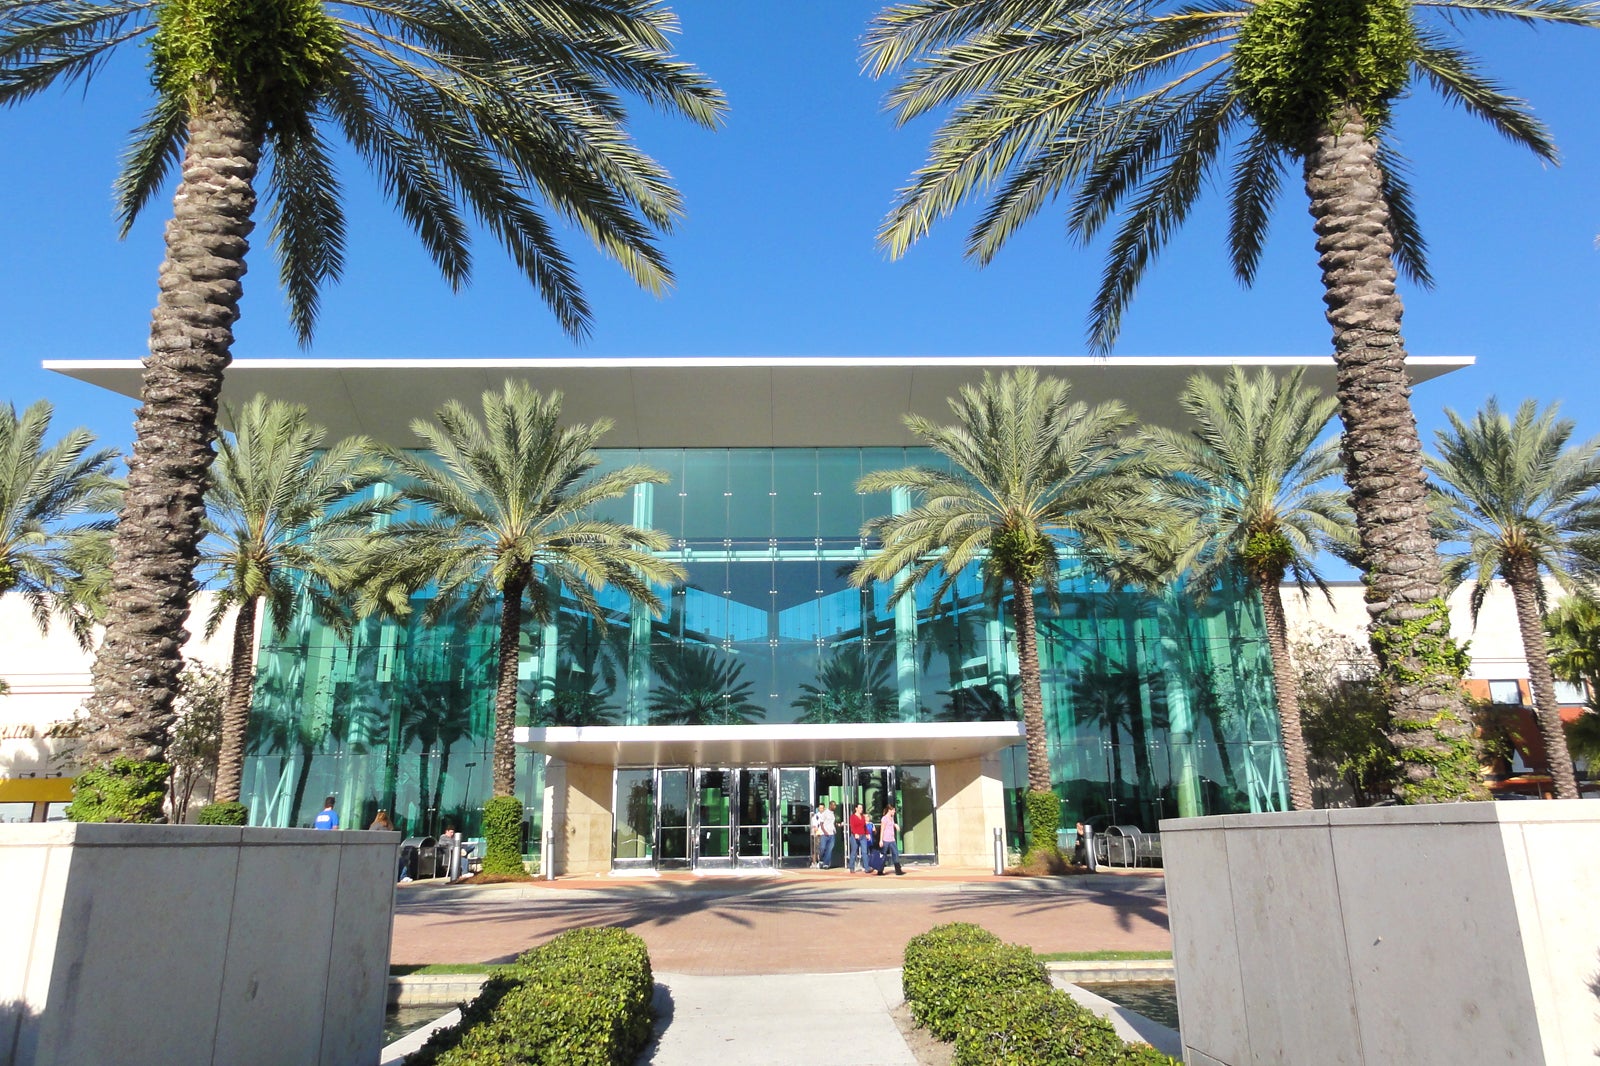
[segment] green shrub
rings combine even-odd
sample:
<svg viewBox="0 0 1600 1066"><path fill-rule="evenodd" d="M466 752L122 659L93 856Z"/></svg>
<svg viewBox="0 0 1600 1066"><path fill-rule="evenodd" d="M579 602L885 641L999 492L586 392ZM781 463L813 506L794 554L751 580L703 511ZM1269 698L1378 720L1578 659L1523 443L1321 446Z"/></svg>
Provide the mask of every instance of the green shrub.
<svg viewBox="0 0 1600 1066"><path fill-rule="evenodd" d="M214 802L201 807L197 813L196 820L198 824L207 825L240 826L248 825L248 808L245 804L237 802Z"/></svg>
<svg viewBox="0 0 1600 1066"><path fill-rule="evenodd" d="M526 872L522 862L522 803L514 796L496 796L487 801L483 809L483 828L485 847L482 868L483 874L513 877L525 876Z"/></svg>
<svg viewBox="0 0 1600 1066"><path fill-rule="evenodd" d="M1031 985L1048 986L1048 977L1043 964L1028 947L1004 944L988 932L976 926L960 925L937 928L908 942L903 973L903 992L916 1021L942 1040L952 1040L958 1032L962 1014L972 1003L1005 995L1010 990Z"/></svg>
<svg viewBox="0 0 1600 1066"><path fill-rule="evenodd" d="M118 757L109 764L89 769L73 782L74 797L66 811L67 818L75 822L118 822L151 823L163 820L163 805L172 767L165 762L139 761Z"/></svg>
<svg viewBox="0 0 1600 1066"><path fill-rule="evenodd" d="M1115 1066L1126 1047L1110 1024L1077 1003L1069 994L1045 985L1024 985L973 998L961 1016L955 1038L956 1066Z"/></svg>
<svg viewBox="0 0 1600 1066"><path fill-rule="evenodd" d="M622 929L581 929L568 932L518 958L513 966L490 979L480 996L464 1009L461 1023L436 1034L407 1063L416 1066L630 1066L650 1038L653 979L647 950L642 939Z"/></svg>
<svg viewBox="0 0 1600 1066"><path fill-rule="evenodd" d="M1114 1060L1115 1066L1183 1066L1180 1061L1157 1050L1149 1044L1128 1044L1119 1057Z"/></svg>
<svg viewBox="0 0 1600 1066"><path fill-rule="evenodd" d="M1054 791L1027 791L1026 796L1026 823L1029 853L1043 852L1054 853L1058 851L1057 832L1060 826L1060 799Z"/></svg>

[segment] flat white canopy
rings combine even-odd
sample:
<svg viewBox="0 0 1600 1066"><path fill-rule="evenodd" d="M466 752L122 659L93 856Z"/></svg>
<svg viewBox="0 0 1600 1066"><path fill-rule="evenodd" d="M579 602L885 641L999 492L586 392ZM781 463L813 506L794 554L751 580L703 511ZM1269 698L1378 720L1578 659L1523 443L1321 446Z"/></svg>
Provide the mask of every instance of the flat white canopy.
<svg viewBox="0 0 1600 1066"><path fill-rule="evenodd" d="M946 400L962 385L980 380L985 371L1028 365L1073 381L1077 397L1091 404L1119 398L1144 422L1183 428L1188 422L1176 402L1188 378L1198 371L1220 376L1229 366L1304 368L1308 382L1332 394L1335 370L1330 357L1268 357L983 357L979 358L885 357L349 360L329 359L237 360L227 371L223 402L236 407L258 392L302 404L334 437L360 433L399 447L415 444L409 425L453 398L475 408L482 391L499 388L507 377L523 379L542 391L562 391L567 420L589 422L608 417L617 424L603 446L639 448L901 446L916 444L900 417L913 412L944 422L950 416ZM141 364L135 360L45 361L44 367L134 398L140 389ZM1472 364L1471 357L1435 356L1408 360L1414 383Z"/></svg>
<svg viewBox="0 0 1600 1066"><path fill-rule="evenodd" d="M826 761L878 764L938 762L978 757L1021 742L1023 726L1015 722L983 722L979 723L900 723L839 725L654 726L517 728L515 743L569 762L615 766L751 766L808 765Z"/></svg>

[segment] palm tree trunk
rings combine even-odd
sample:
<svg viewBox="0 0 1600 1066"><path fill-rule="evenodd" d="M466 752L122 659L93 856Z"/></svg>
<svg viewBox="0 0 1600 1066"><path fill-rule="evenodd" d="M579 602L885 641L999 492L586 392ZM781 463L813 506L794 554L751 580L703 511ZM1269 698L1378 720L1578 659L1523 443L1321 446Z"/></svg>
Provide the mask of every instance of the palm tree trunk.
<svg viewBox="0 0 1600 1066"><path fill-rule="evenodd" d="M1022 587L1019 583L1013 582L1013 610L1017 631L1019 673L1028 768L1028 789L1035 792L1050 792L1052 788L1048 749L1042 709L1042 686L1037 644L1036 615L1031 588Z"/></svg>
<svg viewBox="0 0 1600 1066"><path fill-rule="evenodd" d="M252 700L254 648L258 605L254 598L241 603L234 626L228 690L226 695L222 716L218 766L214 796L215 802L238 802L241 790L245 743Z"/></svg>
<svg viewBox="0 0 1600 1066"><path fill-rule="evenodd" d="M1259 592L1272 662L1280 730L1284 747L1289 796L1292 810L1311 810L1314 806L1313 791L1309 772L1300 711L1298 683L1289 651L1286 617L1278 579L1268 574L1254 574L1252 578Z"/></svg>
<svg viewBox="0 0 1600 1066"><path fill-rule="evenodd" d="M1306 154L1304 173L1317 240L1328 320L1333 330L1346 476L1359 533L1374 652L1382 669L1391 721L1389 732L1400 762L1399 795L1406 802L1435 802L1485 797L1449 632L1449 617L1439 598L1442 575L1429 529L1420 441L1410 403L1401 326L1403 304L1396 290L1390 218L1376 155L1378 146L1358 109L1347 106L1317 138Z"/></svg>
<svg viewBox="0 0 1600 1066"><path fill-rule="evenodd" d="M187 618L223 373L229 362L256 199L253 184L259 162L262 132L253 115L226 100L214 100L193 111L159 282L160 294L153 315L134 444L116 537L106 629L93 669L93 733L87 747L100 762L120 754L140 761L163 758L181 668Z"/></svg>
<svg viewBox="0 0 1600 1066"><path fill-rule="evenodd" d="M1557 799L1580 799L1580 795L1554 690L1554 678L1550 667L1542 614L1539 609L1537 594L1538 571L1533 562L1522 554L1507 557L1502 571L1513 594L1534 700L1536 722L1543 742Z"/></svg>
<svg viewBox="0 0 1600 1066"><path fill-rule="evenodd" d="M515 762L514 731L521 622L522 598L528 582L528 574L518 569L506 582L502 589L503 596L499 640L498 678L495 701L495 721L492 763L493 769L493 794L498 797L515 795Z"/></svg>

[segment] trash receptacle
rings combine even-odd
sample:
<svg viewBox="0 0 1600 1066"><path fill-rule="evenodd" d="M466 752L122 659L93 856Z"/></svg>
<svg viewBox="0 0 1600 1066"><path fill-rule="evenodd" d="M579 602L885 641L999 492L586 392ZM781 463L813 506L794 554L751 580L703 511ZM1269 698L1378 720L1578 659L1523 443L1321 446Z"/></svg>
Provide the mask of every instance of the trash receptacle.
<svg viewBox="0 0 1600 1066"><path fill-rule="evenodd" d="M433 878L438 876L436 846L436 840L432 837L413 837L403 840L401 847L401 870L403 877L414 879Z"/></svg>

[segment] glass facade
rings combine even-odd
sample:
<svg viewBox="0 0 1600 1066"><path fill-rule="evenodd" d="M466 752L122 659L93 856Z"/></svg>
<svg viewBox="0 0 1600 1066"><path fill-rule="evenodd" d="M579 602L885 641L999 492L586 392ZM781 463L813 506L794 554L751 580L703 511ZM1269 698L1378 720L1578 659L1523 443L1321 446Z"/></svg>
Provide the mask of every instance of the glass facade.
<svg viewBox="0 0 1600 1066"><path fill-rule="evenodd" d="M846 576L873 547L859 536L864 522L907 502L854 491L861 474L933 459L915 448L606 450L604 468L640 462L665 470L672 480L609 503L601 515L666 531L688 580L664 593L665 611L657 618L613 592L602 595L603 623L567 604L551 625L528 624L520 637L518 723L537 725L666 725L997 721L1016 718L1014 637L1008 605L990 601L976 572L962 574L952 599L934 603L930 584L891 609L888 588L851 589ZM1066 804L1065 823L1092 816L1152 828L1160 816L1283 808L1283 779L1267 654L1258 607L1242 588L1215 588L1201 603L1176 593L1158 597L1109 589L1065 554L1057 610L1039 601L1045 706L1054 781ZM264 626L244 794L255 824L305 825L332 794L347 825L367 824L382 806L406 833L436 834L447 820L474 836L489 789L497 610L423 624L421 596L407 621L369 621L346 640L301 606L280 635ZM543 756L521 752L517 790L529 809L530 848L538 842ZM618 813L614 848L624 857L681 843L645 839L641 810ZM673 799L658 799L662 819L674 820L702 782L673 780ZM1024 778L1020 748L1004 753L1008 785L1015 794ZM931 798L906 833L932 832ZM772 783L750 782L749 797L770 796Z"/></svg>

